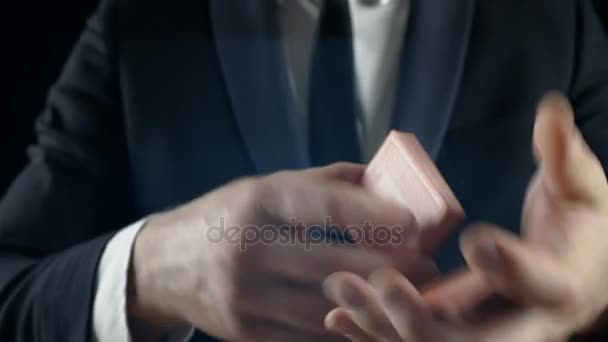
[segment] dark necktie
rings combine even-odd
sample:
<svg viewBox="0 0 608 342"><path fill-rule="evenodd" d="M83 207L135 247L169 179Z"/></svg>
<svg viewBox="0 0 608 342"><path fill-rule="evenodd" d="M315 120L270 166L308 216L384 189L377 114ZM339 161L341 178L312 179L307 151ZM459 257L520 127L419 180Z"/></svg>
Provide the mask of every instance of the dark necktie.
<svg viewBox="0 0 608 342"><path fill-rule="evenodd" d="M360 162L360 151L356 127L354 64L351 21L348 0L326 0L322 12L319 27L319 33L312 57L309 98L309 144L312 163L315 166L323 166L339 161Z"/></svg>

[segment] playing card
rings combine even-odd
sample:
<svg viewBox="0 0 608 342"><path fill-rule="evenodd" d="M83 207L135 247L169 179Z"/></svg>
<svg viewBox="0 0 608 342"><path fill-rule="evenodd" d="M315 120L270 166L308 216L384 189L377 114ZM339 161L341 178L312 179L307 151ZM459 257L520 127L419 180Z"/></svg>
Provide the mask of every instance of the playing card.
<svg viewBox="0 0 608 342"><path fill-rule="evenodd" d="M369 165L362 179L362 185L382 198L393 201L410 210L416 218L421 234L420 249L425 252L433 252L452 232L465 218L464 210L435 165L415 136L411 134L392 131L387 139Z"/></svg>

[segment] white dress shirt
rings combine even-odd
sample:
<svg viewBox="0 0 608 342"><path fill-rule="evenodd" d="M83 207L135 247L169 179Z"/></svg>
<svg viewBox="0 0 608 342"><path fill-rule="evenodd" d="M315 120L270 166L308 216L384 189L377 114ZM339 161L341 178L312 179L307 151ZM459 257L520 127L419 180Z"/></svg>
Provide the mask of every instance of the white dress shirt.
<svg viewBox="0 0 608 342"><path fill-rule="evenodd" d="M381 144L389 131L395 99L396 83L398 78L400 57L409 15L409 0L379 0L377 5L365 5L374 1L349 0L352 20L357 98L359 110L356 117L362 155L364 160L370 160ZM127 322L126 303L126 295L128 271L133 243L137 234L145 224L145 219L119 232L107 245L100 262L93 312L93 340L100 342L124 342L131 341ZM283 43L290 74L291 84L300 108L300 121L302 129L307 129L308 78L310 61L315 40L322 2L321 0L277 0L280 29L283 36ZM187 341L192 331L176 331L169 341Z"/></svg>

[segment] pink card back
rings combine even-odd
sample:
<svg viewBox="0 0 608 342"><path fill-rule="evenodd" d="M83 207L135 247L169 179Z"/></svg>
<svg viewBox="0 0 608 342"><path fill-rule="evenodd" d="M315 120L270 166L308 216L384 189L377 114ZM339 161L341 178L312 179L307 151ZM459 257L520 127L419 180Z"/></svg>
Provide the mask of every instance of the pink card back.
<svg viewBox="0 0 608 342"><path fill-rule="evenodd" d="M424 253L432 253L448 238L453 231L465 218L464 210L435 165L415 136L411 134L392 131L368 167L361 182L366 188L384 199L396 202L411 211L415 216L421 231L419 247Z"/></svg>

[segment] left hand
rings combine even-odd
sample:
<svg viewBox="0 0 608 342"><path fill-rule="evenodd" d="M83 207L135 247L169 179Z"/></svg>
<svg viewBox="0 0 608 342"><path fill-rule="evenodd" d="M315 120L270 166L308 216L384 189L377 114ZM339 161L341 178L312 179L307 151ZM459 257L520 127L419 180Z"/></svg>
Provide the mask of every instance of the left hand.
<svg viewBox="0 0 608 342"><path fill-rule="evenodd" d="M460 244L471 271L459 277L445 280L442 285L422 294L402 275L392 270L377 271L368 282L353 274L339 273L330 276L325 283L327 295L340 306L326 316L326 327L355 341L458 342L512 342L563 341L594 324L608 306L608 184L601 164L586 144L575 124L572 109L563 97L554 94L546 97L539 107L534 134L534 146L539 165L538 173L530 185L523 215L523 234L521 238L490 225L482 225L465 233ZM506 299L511 304L509 309L503 306L499 312L477 320L464 319L463 314L483 299L492 293ZM435 315L437 308L452 307L453 314L440 318Z"/></svg>

